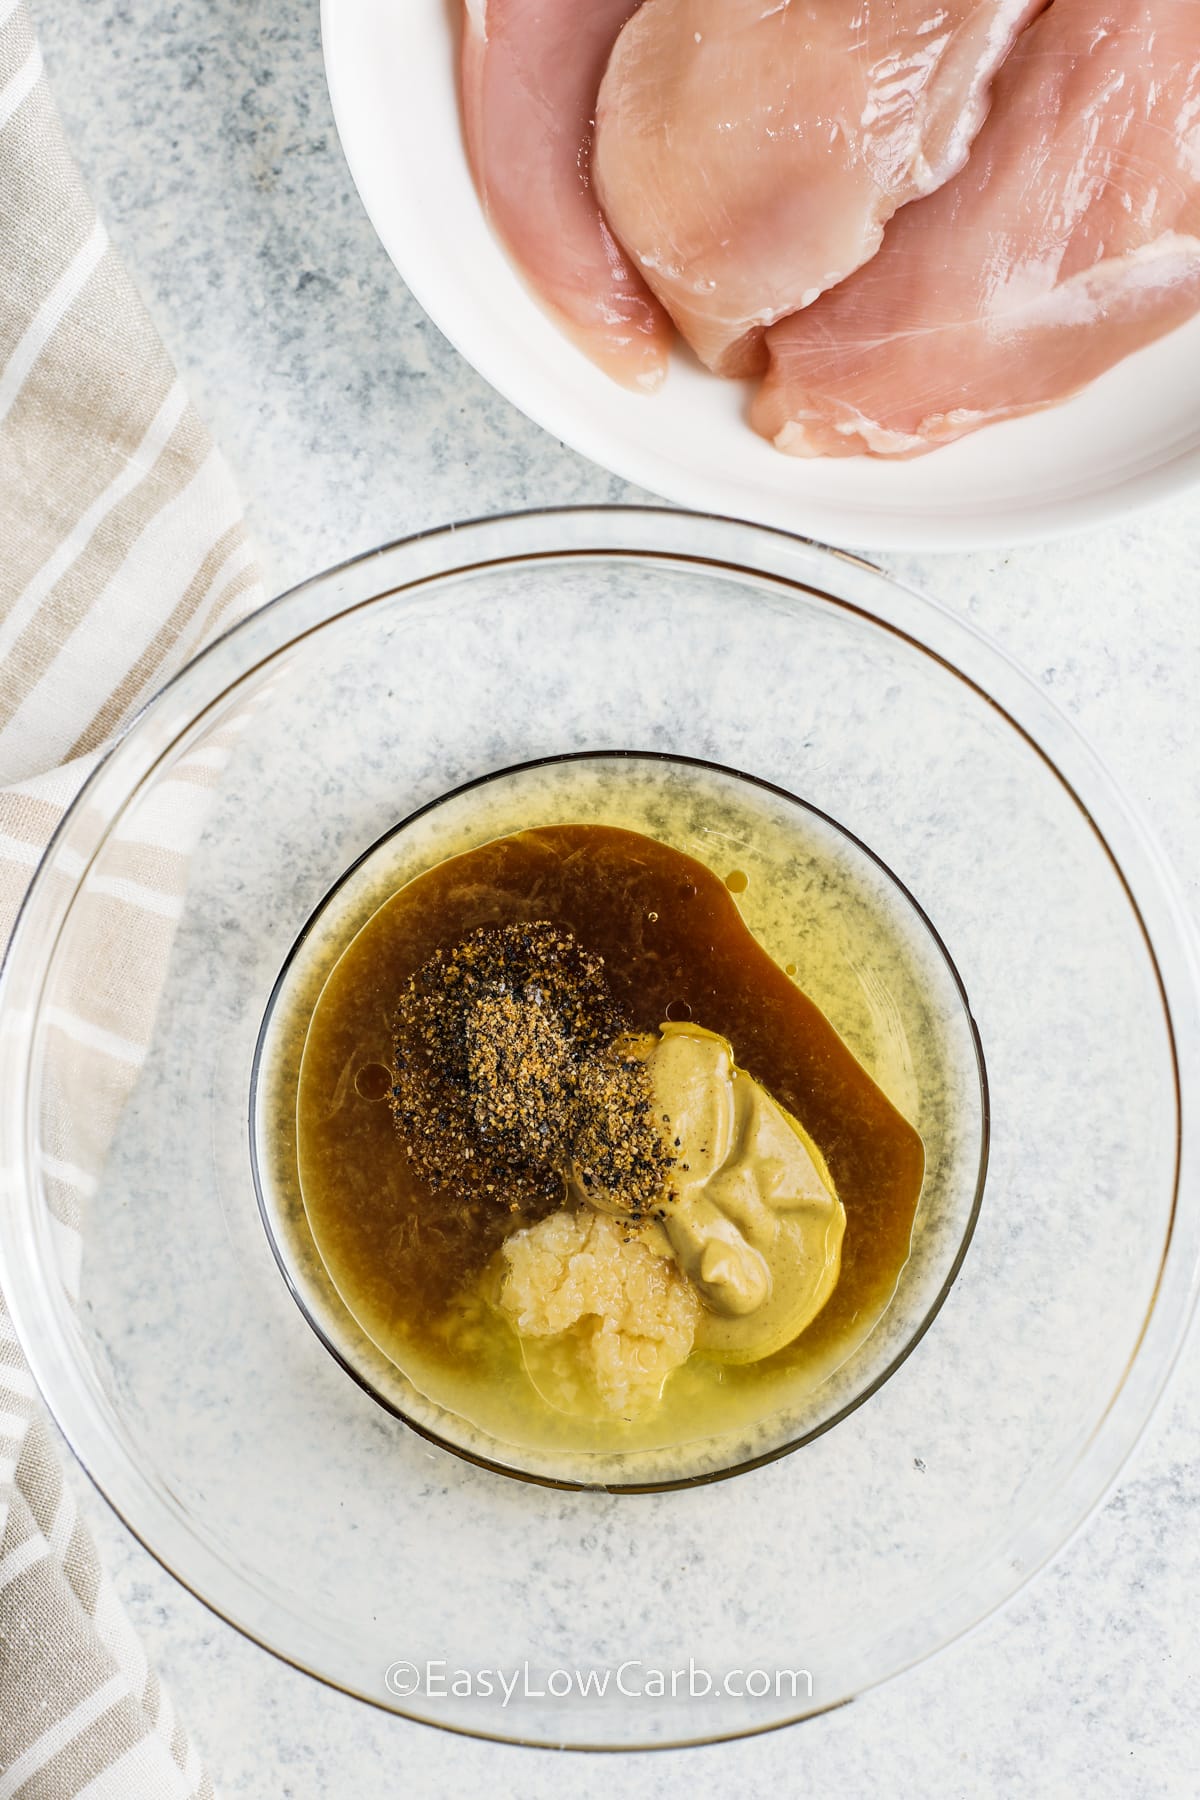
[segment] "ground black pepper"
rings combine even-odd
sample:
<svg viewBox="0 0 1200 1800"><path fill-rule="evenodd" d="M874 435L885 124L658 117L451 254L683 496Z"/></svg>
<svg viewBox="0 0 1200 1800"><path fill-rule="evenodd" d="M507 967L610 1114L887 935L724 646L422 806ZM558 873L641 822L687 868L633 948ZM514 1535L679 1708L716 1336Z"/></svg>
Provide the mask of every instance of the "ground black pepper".
<svg viewBox="0 0 1200 1800"><path fill-rule="evenodd" d="M610 994L602 959L586 951L570 931L545 922L479 928L452 948L438 950L413 975L393 1017L396 1081L391 1095L394 1119L411 1165L434 1192L453 1187L466 1199L482 1196L512 1212L538 1209L563 1196L568 1173L586 1190L600 1189L638 1222L662 1193L673 1158L651 1115L651 1084L638 1044Z"/></svg>

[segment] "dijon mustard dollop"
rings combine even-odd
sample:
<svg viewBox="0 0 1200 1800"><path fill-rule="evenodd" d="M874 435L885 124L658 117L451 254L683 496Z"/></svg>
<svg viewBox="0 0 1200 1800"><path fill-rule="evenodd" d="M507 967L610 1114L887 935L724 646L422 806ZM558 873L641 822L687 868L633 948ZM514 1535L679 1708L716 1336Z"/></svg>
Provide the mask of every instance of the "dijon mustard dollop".
<svg viewBox="0 0 1200 1800"><path fill-rule="evenodd" d="M511 1237L504 1246L500 1304L525 1342L571 1332L575 1392L570 1411L587 1404L587 1387L606 1412L641 1411L654 1404L668 1375L696 1348L726 1363L756 1362L791 1343L824 1306L837 1284L846 1217L825 1160L800 1123L736 1063L729 1040L692 1023L667 1023L624 1047L645 1060L653 1098L655 1123L671 1153L669 1173L649 1219L618 1191L609 1191L574 1165L567 1170L568 1208ZM591 1369L591 1382L578 1382L580 1357ZM587 1224L599 1214L607 1225L602 1235ZM564 1383L557 1379L557 1404L563 1404Z"/></svg>
<svg viewBox="0 0 1200 1800"><path fill-rule="evenodd" d="M692 1023L666 1023L642 1043L659 1125L675 1157L657 1216L675 1259L705 1302L695 1346L730 1362L754 1362L789 1344L812 1320L831 1296L839 1275L846 1216L825 1161L803 1128L760 1084L737 1066L729 1040ZM594 1190L575 1189L606 1211L622 1212L621 1195Z"/></svg>

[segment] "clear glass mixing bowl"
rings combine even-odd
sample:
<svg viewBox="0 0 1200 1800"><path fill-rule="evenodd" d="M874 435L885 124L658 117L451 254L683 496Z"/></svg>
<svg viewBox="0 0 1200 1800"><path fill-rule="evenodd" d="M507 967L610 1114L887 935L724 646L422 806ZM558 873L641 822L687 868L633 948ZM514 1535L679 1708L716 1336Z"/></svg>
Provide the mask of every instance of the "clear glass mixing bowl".
<svg viewBox="0 0 1200 1800"><path fill-rule="evenodd" d="M877 859L834 821L774 786L707 763L656 753L586 752L535 761L470 782L402 821L360 859L305 922L271 996L259 1038L251 1089L251 1145L256 1191L276 1261L307 1319L331 1353L386 1407L433 1439L490 1467L532 1479L625 1491L676 1486L735 1473L794 1448L836 1423L878 1389L929 1327L961 1266L980 1207L987 1162L988 1110L985 1064L964 991L946 947L914 899ZM396 891L439 862L515 832L568 822L641 830L706 865L719 878L736 874L739 910L748 929L819 1007L873 1079L924 1140L925 1168L909 1253L885 1312L857 1308L849 1339L818 1355L783 1403L767 1395L740 1429L697 1431L689 1442L602 1454L490 1434L429 1397L376 1346L330 1278L309 1225L297 1157L296 1119L300 1069L309 1021L340 954ZM386 1089L352 1095L350 1076L391 1079L373 1049L338 1081L336 1102L364 1124Z"/></svg>
<svg viewBox="0 0 1200 1800"><path fill-rule="evenodd" d="M607 1748L704 1741L768 1728L840 1703L948 1642L1011 1594L1087 1516L1129 1452L1177 1354L1194 1301L1199 1231L1194 1135L1200 1061L1194 933L1159 854L1101 766L1043 693L971 628L859 562L759 528L667 511L608 509L490 520L404 542L311 581L236 628L162 691L88 782L39 869L11 944L0 991L0 1242L5 1290L42 1393L83 1464L144 1544L217 1612L284 1658L371 1702L445 1727L525 1742ZM910 894L949 950L986 1053L992 1108L989 1176L967 1255L930 1327L867 1400L788 1455L720 1482L644 1494L536 1485L472 1463L412 1431L345 1374L293 1302L262 1226L251 1171L250 1079L259 1029L288 950L342 872L400 821L477 776L566 753L633 749L696 758L775 784L854 834ZM149 847L168 863L153 901L138 858Z"/></svg>

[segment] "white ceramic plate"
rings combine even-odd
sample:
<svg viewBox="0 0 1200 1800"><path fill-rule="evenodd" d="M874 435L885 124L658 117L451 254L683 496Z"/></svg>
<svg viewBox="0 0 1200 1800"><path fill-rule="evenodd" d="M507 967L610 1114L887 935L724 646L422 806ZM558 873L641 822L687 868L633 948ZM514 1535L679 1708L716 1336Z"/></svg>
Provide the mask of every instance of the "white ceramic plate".
<svg viewBox="0 0 1200 1800"><path fill-rule="evenodd" d="M546 319L492 235L479 207L463 148L456 85L458 0L322 0L324 52L335 117L352 174L378 234L405 281L439 328L489 382L554 435L619 475L697 510L734 514L841 545L943 549L1010 543L1075 529L1159 499L1200 477L1200 319L1139 353L1060 409L991 427L914 462L890 463L865 458L801 461L785 457L757 437L743 420L747 389L719 381L676 353L665 388L652 397L629 394L599 372Z"/></svg>

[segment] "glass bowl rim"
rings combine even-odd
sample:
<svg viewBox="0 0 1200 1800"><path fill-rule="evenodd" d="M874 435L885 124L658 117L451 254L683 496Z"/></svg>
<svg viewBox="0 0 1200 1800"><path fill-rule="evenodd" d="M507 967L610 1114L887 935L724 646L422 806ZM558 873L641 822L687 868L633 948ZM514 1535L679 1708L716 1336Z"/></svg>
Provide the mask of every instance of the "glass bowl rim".
<svg viewBox="0 0 1200 1800"><path fill-rule="evenodd" d="M1188 1215L1186 1241L1180 1231L1180 1196L1199 1173L1192 1126L1185 1132L1185 1096L1200 1091L1200 1052L1194 1015L1200 1005L1200 935L1176 875L1144 818L1083 732L1005 648L973 622L862 556L774 527L661 505L594 504L517 510L424 529L341 561L284 591L222 633L154 691L97 761L56 826L21 901L0 961L0 1161L8 1203L0 1207L0 1261L10 1313L38 1392L88 1479L141 1546L208 1610L285 1664L384 1712L457 1735L527 1747L614 1753L715 1744L782 1729L829 1711L943 1650L1001 1608L1065 1547L1102 1503L1144 1431L1178 1361L1200 1294L1200 1218ZM57 900L51 891L54 858L105 781L126 783L120 805L98 834L100 842L161 758L235 687L308 633L384 598L492 567L590 558L700 567L854 615L942 666L997 714L1052 773L1095 835L1127 898L1158 982L1175 1074L1176 1147L1174 1197L1157 1284L1129 1362L1067 1480L1027 1532L1027 1552L976 1564L955 1616L894 1656L886 1670L837 1697L749 1727L638 1742L576 1742L468 1727L414 1711L323 1672L299 1650L287 1650L229 1597L226 1558L151 1483L124 1442L91 1428L78 1368L41 1327L56 1298L31 1247L39 1229L24 1155L12 1169L12 1145L24 1148L26 1091L33 1044L10 990L40 952L42 977L91 857ZM208 673L294 612L301 623L257 658L252 653L209 693ZM356 576L363 591L303 625L303 609ZM406 558L416 566L386 586L360 577L385 558ZM181 1573L179 1551L163 1545L185 1533L192 1574ZM153 729L173 702L181 716L165 733ZM824 586L834 568L857 597ZM1181 1040L1172 1006L1176 990L1188 1036ZM1136 895L1125 865L1131 861L1142 884ZM560 541L574 526L583 544Z"/></svg>
<svg viewBox="0 0 1200 1800"><path fill-rule="evenodd" d="M328 887L297 932L272 985L257 1034L251 1070L248 1115L251 1170L259 1216L276 1266L301 1315L331 1358L382 1409L428 1441L471 1464L507 1478L557 1490L633 1496L691 1489L730 1479L775 1462L823 1436L869 1401L897 1372L930 1329L958 1278L975 1232L985 1193L991 1137L990 1090L983 1044L962 976L942 935L917 897L877 851L830 813L779 784L714 760L672 752L624 748L579 750L538 756L471 778L409 812L366 847ZM979 1100L979 1137L971 1206L947 1273L913 1329L882 1369L827 1419L768 1451L698 1474L641 1482L574 1480L535 1473L467 1449L413 1417L379 1391L362 1370L356 1369L334 1344L293 1279L269 1217L258 1147L257 1102L267 1036L292 965L325 911L375 852L420 820L466 794L502 780L543 769L605 760L650 762L719 774L763 791L822 821L863 854L898 892L947 970L969 1032ZM339 961L371 920L367 918L341 948ZM857 1349L865 1348L883 1316ZM370 1339L346 1307L353 1324Z"/></svg>

